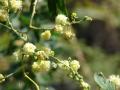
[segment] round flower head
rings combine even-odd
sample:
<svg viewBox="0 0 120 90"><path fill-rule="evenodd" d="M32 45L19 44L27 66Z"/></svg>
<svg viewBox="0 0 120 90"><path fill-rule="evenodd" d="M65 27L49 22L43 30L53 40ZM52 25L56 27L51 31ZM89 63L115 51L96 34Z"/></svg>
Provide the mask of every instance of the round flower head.
<svg viewBox="0 0 120 90"><path fill-rule="evenodd" d="M65 31L63 34L63 37L67 40L72 39L75 35L73 32L69 31Z"/></svg>
<svg viewBox="0 0 120 90"><path fill-rule="evenodd" d="M51 37L51 32L48 30L42 33L41 34L41 38L44 40L49 40Z"/></svg>
<svg viewBox="0 0 120 90"><path fill-rule="evenodd" d="M16 12L16 11L21 9L22 7L22 1L20 0L10 0L11 9Z"/></svg>
<svg viewBox="0 0 120 90"><path fill-rule="evenodd" d="M83 90L88 90L90 86L89 85L89 84L83 81L81 83L83 88L85 89Z"/></svg>
<svg viewBox="0 0 120 90"><path fill-rule="evenodd" d="M50 61L46 61L42 60L44 61L34 62L32 66L33 71L38 72L46 72L50 70Z"/></svg>
<svg viewBox="0 0 120 90"><path fill-rule="evenodd" d="M37 51L36 54L38 60L45 60L47 57L48 59L48 57L44 51Z"/></svg>
<svg viewBox="0 0 120 90"><path fill-rule="evenodd" d="M53 51L49 48L45 48L43 49L44 51L47 55L48 56L54 56L54 51Z"/></svg>
<svg viewBox="0 0 120 90"><path fill-rule="evenodd" d="M115 84L117 86L115 87L120 87L120 79L119 75L115 76L116 75L111 75L110 77L109 75L109 80Z"/></svg>
<svg viewBox="0 0 120 90"><path fill-rule="evenodd" d="M8 0L0 0L0 5L1 3L3 7L8 7Z"/></svg>
<svg viewBox="0 0 120 90"><path fill-rule="evenodd" d="M5 80L3 75L1 73L0 75L0 83L4 82Z"/></svg>
<svg viewBox="0 0 120 90"><path fill-rule="evenodd" d="M7 21L8 14L6 10L2 10L1 8L0 13L0 21L2 22Z"/></svg>
<svg viewBox="0 0 120 90"><path fill-rule="evenodd" d="M68 70L69 65L69 61L65 60L64 60L59 63L58 64L59 68L66 71L67 70Z"/></svg>
<svg viewBox="0 0 120 90"><path fill-rule="evenodd" d="M76 60L74 60L70 62L70 66L74 71L78 71L78 70L80 67L80 65L78 61Z"/></svg>
<svg viewBox="0 0 120 90"><path fill-rule="evenodd" d="M57 15L57 16L55 20L56 24L60 25L64 25L68 24L68 17L64 16L66 15L61 14Z"/></svg>
<svg viewBox="0 0 120 90"><path fill-rule="evenodd" d="M31 43L27 42L29 43L26 43L23 47L23 49L24 53L29 55L30 53L30 55L34 53L36 48L36 46Z"/></svg>
<svg viewBox="0 0 120 90"><path fill-rule="evenodd" d="M61 25L55 25L55 31L61 33L63 32L63 26Z"/></svg>

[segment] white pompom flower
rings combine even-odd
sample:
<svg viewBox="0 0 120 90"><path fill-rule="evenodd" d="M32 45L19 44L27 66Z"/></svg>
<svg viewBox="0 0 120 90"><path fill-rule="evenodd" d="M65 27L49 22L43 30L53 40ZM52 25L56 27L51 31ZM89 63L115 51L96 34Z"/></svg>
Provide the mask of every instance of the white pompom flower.
<svg viewBox="0 0 120 90"><path fill-rule="evenodd" d="M66 15L61 14L57 15L57 16L55 20L56 24L61 25L67 25L68 23L68 17L64 16Z"/></svg>
<svg viewBox="0 0 120 90"><path fill-rule="evenodd" d="M10 0L11 9L16 12L16 11L21 9L22 7L22 1L20 0Z"/></svg>
<svg viewBox="0 0 120 90"><path fill-rule="evenodd" d="M36 46L31 43L27 42L29 43L27 43L23 46L23 50L24 54L31 55L35 52L36 48Z"/></svg>
<svg viewBox="0 0 120 90"><path fill-rule="evenodd" d="M38 72L46 72L50 70L50 65L51 65L50 61L43 61L45 60L42 61L34 62L32 66L33 71Z"/></svg>
<svg viewBox="0 0 120 90"><path fill-rule="evenodd" d="M7 21L8 13L6 10L1 9L0 12L0 21L2 22Z"/></svg>
<svg viewBox="0 0 120 90"><path fill-rule="evenodd" d="M69 61L65 60L62 60L62 61L58 63L59 68L63 70L68 71L69 67Z"/></svg>
<svg viewBox="0 0 120 90"><path fill-rule="evenodd" d="M5 80L3 74L0 74L0 83L4 82Z"/></svg>
<svg viewBox="0 0 120 90"><path fill-rule="evenodd" d="M78 70L80 67L79 61L75 60L74 60L70 62L70 66L75 72L78 71Z"/></svg>
<svg viewBox="0 0 120 90"><path fill-rule="evenodd" d="M110 77L109 75L109 80L115 84L117 86L115 87L120 87L120 76L118 75L111 75Z"/></svg>

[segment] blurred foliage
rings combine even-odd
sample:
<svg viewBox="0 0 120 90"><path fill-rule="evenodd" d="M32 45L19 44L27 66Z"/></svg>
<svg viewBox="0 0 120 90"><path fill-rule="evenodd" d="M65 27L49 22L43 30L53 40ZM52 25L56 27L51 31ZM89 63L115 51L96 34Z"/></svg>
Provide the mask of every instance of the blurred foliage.
<svg viewBox="0 0 120 90"><path fill-rule="evenodd" d="M65 59L70 56L79 60L81 64L81 68L79 71L84 77L85 75L85 80L89 82L93 85L94 89L95 90L96 90L96 88L93 79L93 73L100 71L104 73L105 75L116 74L120 74L120 54L119 52L111 53L113 54L106 53L106 49L103 48L102 45L97 45L95 41L95 45L91 45L87 44L87 41L84 37L88 35L93 31L88 27L92 24L86 22L84 23L77 24L77 27L81 27L76 29L73 24L73 29L78 35L77 39L74 40L69 42L60 37L55 37L59 35L55 33L54 34L50 40L46 42L40 40L40 33L43 31L34 31L32 32L30 28L26 26L29 25L29 19L31 14L30 3L31 0L22 0L24 1L23 6L23 10L16 15L12 14L11 16L13 24L14 24L15 28L19 29L19 31L26 32L29 34L29 41L30 41L34 42L37 47L39 48L43 45L49 47L55 51L58 56L59 57ZM109 38L111 39L109 40L112 44L115 40L118 42L117 45L120 46L119 29L120 31L120 0L70 0L66 0L66 4L62 3L62 4L58 2L62 2L65 0L57 0L53 4L52 0L48 0L48 4L45 0L39 0L37 7L35 16L33 24L36 26L48 27L52 27L54 25L53 21L55 17L58 13L63 13L67 15L73 12L77 12L78 16L81 18L84 16L90 16L95 20L99 20L106 23L104 24L108 26L104 28L110 27L107 29L110 34L111 32L110 36L114 35L114 33L117 33L118 37L114 39ZM13 71L18 67L19 67L18 62L12 55L14 51L15 51L20 47L22 47L23 43L23 41L18 39L17 35L11 34L10 35L10 31L0 26L0 72L3 73L7 74ZM43 90L45 90L44 86L48 86L50 90L54 90L52 86L56 88L56 90L81 90L77 87L77 83L73 84L74 81L71 80L66 77L62 71L58 71L56 72L52 71L54 72L54 76L51 75L51 73L46 75L37 75L36 80L42 84L43 86ZM9 79L1 85L0 86L0 90L28 90L29 86L31 86L32 90L34 90L34 89L30 82L21 77L21 72L17 75ZM80 36L82 31L85 32L83 28L88 28L88 30L90 30L87 34L85 33L82 38L82 36ZM95 32L94 34L92 34L93 38L97 40L99 42L102 40L100 39L96 39L96 34ZM109 37L103 32L101 34L102 39L106 39L104 36ZM100 28L94 26L93 28L99 33L97 30ZM65 5L69 8L68 13L66 11ZM120 47L118 47L118 52L120 49ZM35 77L34 74L30 76ZM56 9L58 9L58 12L56 12ZM24 86L24 89L20 88ZM63 88L63 89L60 87L65 86ZM64 88L66 85L68 87ZM102 29L101 31L105 29L101 28ZM27 84L24 83L27 82ZM90 42L89 40L90 38L88 40Z"/></svg>

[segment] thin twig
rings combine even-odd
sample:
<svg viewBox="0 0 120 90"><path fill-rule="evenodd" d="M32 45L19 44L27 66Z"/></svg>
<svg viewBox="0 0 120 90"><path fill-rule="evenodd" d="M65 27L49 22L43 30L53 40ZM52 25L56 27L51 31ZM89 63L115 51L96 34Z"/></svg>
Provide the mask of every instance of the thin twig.
<svg viewBox="0 0 120 90"><path fill-rule="evenodd" d="M24 72L24 76L34 84L36 88L36 90L40 90L40 89L37 83L34 81Z"/></svg>
<svg viewBox="0 0 120 90"><path fill-rule="evenodd" d="M0 81L4 79L11 78L9 77L13 76L17 73L21 71L25 66L25 65L22 66L18 68L18 69L11 73L5 76L4 78L0 79Z"/></svg>

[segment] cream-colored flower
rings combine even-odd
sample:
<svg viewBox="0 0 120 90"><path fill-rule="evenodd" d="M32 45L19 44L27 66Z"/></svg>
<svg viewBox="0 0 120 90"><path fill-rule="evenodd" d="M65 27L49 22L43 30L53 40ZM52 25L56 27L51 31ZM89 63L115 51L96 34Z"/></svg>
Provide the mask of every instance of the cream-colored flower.
<svg viewBox="0 0 120 90"><path fill-rule="evenodd" d="M65 31L63 34L63 37L67 40L72 39L75 35L73 32L69 31Z"/></svg>
<svg viewBox="0 0 120 90"><path fill-rule="evenodd" d="M36 54L38 60L44 60L49 57L47 55L44 51L37 51Z"/></svg>
<svg viewBox="0 0 120 90"><path fill-rule="evenodd" d="M6 10L1 9L0 12L0 21L2 22L7 21L8 13Z"/></svg>
<svg viewBox="0 0 120 90"><path fill-rule="evenodd" d="M43 49L44 51L47 55L48 56L54 56L54 51L53 51L49 48L45 48Z"/></svg>
<svg viewBox="0 0 120 90"><path fill-rule="evenodd" d="M29 55L30 53L30 55L34 53L36 48L36 46L31 43L27 42L29 43L26 43L23 47L23 51L24 53Z"/></svg>
<svg viewBox="0 0 120 90"><path fill-rule="evenodd" d="M22 1L20 0L10 0L11 9L15 11L16 13L16 11L21 9L22 7Z"/></svg>
<svg viewBox="0 0 120 90"><path fill-rule="evenodd" d="M74 71L78 71L78 70L80 67L79 61L75 60L74 60L70 62L70 66Z"/></svg>
<svg viewBox="0 0 120 90"><path fill-rule="evenodd" d="M44 40L49 40L51 37L51 32L48 30L42 33L41 34L41 38Z"/></svg>
<svg viewBox="0 0 120 90"><path fill-rule="evenodd" d="M55 25L55 32L63 33L61 32L63 32L63 28L65 28L61 25Z"/></svg>
<svg viewBox="0 0 120 90"><path fill-rule="evenodd" d="M69 69L69 61L66 60L62 60L62 61L58 63L59 68L66 71L67 70Z"/></svg>
<svg viewBox="0 0 120 90"><path fill-rule="evenodd" d="M3 74L0 74L0 83L4 82L5 80Z"/></svg>
<svg viewBox="0 0 120 90"><path fill-rule="evenodd" d="M68 17L64 16L66 15L61 14L57 15L57 16L55 20L56 24L61 25L67 25L68 23Z"/></svg>
<svg viewBox="0 0 120 90"><path fill-rule="evenodd" d="M90 86L89 84L83 81L82 80L81 84L84 89L84 90L88 90Z"/></svg>
<svg viewBox="0 0 120 90"><path fill-rule="evenodd" d="M50 61L43 61L45 60L42 61L34 62L32 66L33 71L38 72L46 72L50 70Z"/></svg>
<svg viewBox="0 0 120 90"><path fill-rule="evenodd" d="M119 75L111 75L110 77L109 75L109 80L115 84L117 86L115 87L120 87L120 79Z"/></svg>

